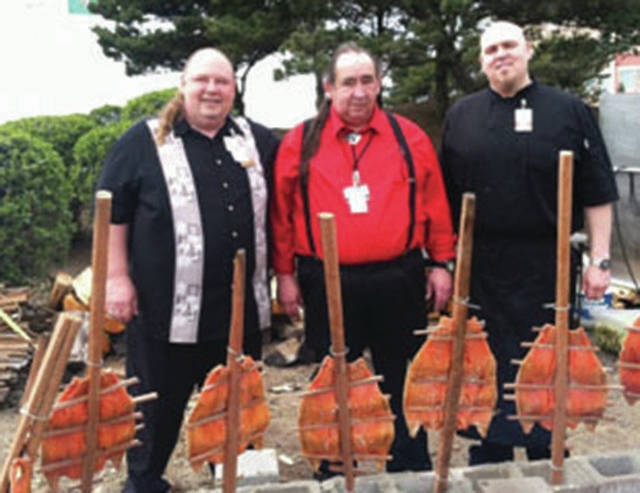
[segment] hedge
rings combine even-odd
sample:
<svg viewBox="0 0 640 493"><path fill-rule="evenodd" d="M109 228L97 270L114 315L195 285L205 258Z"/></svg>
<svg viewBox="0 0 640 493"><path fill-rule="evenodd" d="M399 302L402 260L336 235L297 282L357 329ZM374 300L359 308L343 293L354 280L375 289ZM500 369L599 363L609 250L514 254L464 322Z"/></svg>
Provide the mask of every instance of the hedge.
<svg viewBox="0 0 640 493"><path fill-rule="evenodd" d="M124 120L136 121L148 117L156 116L162 108L177 92L177 88L170 88L163 90L155 91L144 94L127 102L122 111L121 118Z"/></svg>
<svg viewBox="0 0 640 493"><path fill-rule="evenodd" d="M28 277L42 276L52 263L66 258L69 249L73 228L72 216L68 206L72 193L72 187L62 160L52 145L25 132L5 129L0 130L0 181L4 194L0 201L0 280L15 283L25 282Z"/></svg>
<svg viewBox="0 0 640 493"><path fill-rule="evenodd" d="M58 116L42 116L25 118L4 124L1 128L9 131L16 130L24 131L46 142L50 143L62 159L66 169L67 177L72 184L77 183L79 171L73 158L73 148L78 138L97 126L96 121L87 115L79 114ZM66 207L72 211L73 219L79 227L80 215L80 201L74 186L70 200Z"/></svg>
<svg viewBox="0 0 640 493"><path fill-rule="evenodd" d="M97 126L97 124L94 119L87 115L81 114L71 114L60 116L41 116L25 118L6 123L0 128L8 130L21 130L26 132L51 144L60 156L67 167L72 168L74 163L72 153L75 144L79 137Z"/></svg>
<svg viewBox="0 0 640 493"><path fill-rule="evenodd" d="M108 125L117 122L121 120L122 107L115 105L108 104L94 109L89 113L89 117L93 119L96 124L101 125Z"/></svg>
<svg viewBox="0 0 640 493"><path fill-rule="evenodd" d="M127 129L132 123L128 121L122 121L108 125L95 128L81 137L76 143L73 150L73 156L79 171L76 183L76 193L80 202L81 218L80 223L83 230L87 229L89 225L89 212L92 208L97 180L100 174L105 157L114 143Z"/></svg>

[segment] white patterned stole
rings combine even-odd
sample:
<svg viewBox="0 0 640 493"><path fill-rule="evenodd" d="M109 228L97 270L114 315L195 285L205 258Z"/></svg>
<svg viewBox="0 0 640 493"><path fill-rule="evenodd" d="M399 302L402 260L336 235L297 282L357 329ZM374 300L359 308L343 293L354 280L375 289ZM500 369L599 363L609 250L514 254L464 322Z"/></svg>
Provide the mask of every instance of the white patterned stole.
<svg viewBox="0 0 640 493"><path fill-rule="evenodd" d="M242 117L233 117L233 120L243 133L244 150L249 160L243 164L247 172L250 187L254 221L255 255L255 267L252 281L255 298L258 310L260 328L270 327L271 302L267 282L267 249L266 226L267 204L267 186L264 174L264 170L251 128L248 121Z"/></svg>
<svg viewBox="0 0 640 493"><path fill-rule="evenodd" d="M159 159L169 194L169 198L172 212L175 241L175 265L174 294L169 341L173 343L197 343L202 295L202 282L204 267L204 242L198 198L192 173L187 158L182 139L175 137L171 131L163 145L156 145ZM154 137L158 126L158 120L147 120L151 132Z"/></svg>

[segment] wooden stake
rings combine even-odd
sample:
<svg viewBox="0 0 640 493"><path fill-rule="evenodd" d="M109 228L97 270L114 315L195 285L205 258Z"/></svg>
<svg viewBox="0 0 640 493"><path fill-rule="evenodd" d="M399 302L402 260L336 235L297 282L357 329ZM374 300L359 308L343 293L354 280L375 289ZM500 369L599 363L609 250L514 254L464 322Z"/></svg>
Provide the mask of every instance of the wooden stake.
<svg viewBox="0 0 640 493"><path fill-rule="evenodd" d="M569 321L570 246L570 238L572 207L573 153L569 151L561 151L559 158L558 196L557 251L556 310L555 316L556 338L556 371L554 387L555 406L553 413L552 442L552 460L551 481L552 485L561 485L564 480L564 455L567 419L568 359Z"/></svg>
<svg viewBox="0 0 640 493"><path fill-rule="evenodd" d="M318 214L320 224L323 255L325 283L331 333L331 346L335 362L336 374L336 394L338 405L338 417L342 464L342 470L345 476L345 483L346 491L354 491L355 484L354 461L351 439L350 415L348 406L349 388L349 381L345 347L342 305L336 228L333 214L329 213Z"/></svg>
<svg viewBox="0 0 640 493"><path fill-rule="evenodd" d="M99 401L102 354L101 340L104 328L106 283L108 254L109 227L111 212L111 192L101 190L96 193L96 202L94 222L92 253L92 287L90 305L90 319L89 352L87 364L88 380L88 417L85 437L86 446L83 464L82 484L81 493L87 493L91 491L94 461L97 456L99 413L100 401Z"/></svg>
<svg viewBox="0 0 640 493"><path fill-rule="evenodd" d="M240 386L241 372L239 358L242 354L242 348L244 325L245 286L246 264L246 255L244 250L239 250L234 259L233 295L231 321L227 359L227 367L229 371L229 383L226 430L225 457L223 473L223 493L234 493L236 489L237 462L240 424Z"/></svg>
<svg viewBox="0 0 640 493"><path fill-rule="evenodd" d="M25 387L23 393L20 404L21 407L25 405L29 396L44 356L49 340L49 335L42 334L37 337L35 344L36 347L32 361L31 366Z"/></svg>
<svg viewBox="0 0 640 493"><path fill-rule="evenodd" d="M9 474L11 463L16 457L27 456L34 459L43 429L52 406L65 369L69 354L81 322L78 318L61 313L54 328L53 333L31 391L28 398L11 446L0 474L0 493L7 493L9 484Z"/></svg>
<svg viewBox="0 0 640 493"><path fill-rule="evenodd" d="M436 474L435 493L445 493L448 489L448 477L453 441L457 424L457 413L463 378L463 361L468 307L465 301L469 295L469 291L475 212L475 195L471 193L464 193L463 199L459 230L460 236L457 248L457 263L454 282L452 323L453 327L452 357L444 408L444 422L440 436L438 452L436 462Z"/></svg>

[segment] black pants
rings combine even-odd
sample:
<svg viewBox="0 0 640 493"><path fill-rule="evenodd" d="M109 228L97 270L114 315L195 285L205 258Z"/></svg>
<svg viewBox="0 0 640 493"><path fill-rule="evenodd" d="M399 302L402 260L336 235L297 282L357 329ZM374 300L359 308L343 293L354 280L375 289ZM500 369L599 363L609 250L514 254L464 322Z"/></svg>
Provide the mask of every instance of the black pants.
<svg viewBox="0 0 640 493"><path fill-rule="evenodd" d="M223 340L190 344L174 344L150 337L137 327L133 322L127 329L127 349L126 368L128 377L137 376L141 382L131 388L131 394L136 395L154 391L158 392L158 399L141 405L145 427L138 432L137 438L142 442L142 446L127 450L128 478L123 491L127 493L160 493L168 490L169 484L162 478L169 458L177 442L186 404L195 386L203 383L208 373L216 364L226 364L227 341ZM261 357L261 337L259 333L245 334L244 351L256 359Z"/></svg>
<svg viewBox="0 0 640 493"><path fill-rule="evenodd" d="M490 463L498 463L502 462L513 461L514 457L514 447L497 443L482 441L481 445L474 445L469 448L469 466ZM551 455L550 447L525 447L527 458L530 460L536 460L549 459Z"/></svg>
<svg viewBox="0 0 640 493"><path fill-rule="evenodd" d="M385 377L381 385L381 392L391 394L390 405L395 416L395 438L391 451L394 459L387 463L387 471L420 470L431 470L431 463L427 448L426 434L422 431L415 440L409 437L402 409L402 394L408 361L414 356L425 339L413 335L413 330L426 326L425 281L424 265L420 251L415 251L392 261L340 267L346 345L349 349L348 360L352 361L361 356L364 349L369 346L376 373ZM319 360L328 353L330 335L323 268L320 260L304 257L298 259L298 276L305 307L305 338Z"/></svg>
<svg viewBox="0 0 640 493"><path fill-rule="evenodd" d="M480 305L480 311L472 310L473 314L486 321L489 345L497 363L497 375L499 394L496 411L486 437L480 446L472 446L469 450L469 465L513 460L513 446L524 447L530 460L544 459L550 456L551 433L536 424L529 435L524 433L519 422L507 418L517 414L514 402L503 398L504 383L515 381L519 367L511 363L513 359L523 359L529 350L520 344L524 341L533 341L537 334L531 328L554 322L555 312L544 305L555 300L556 272L556 238L497 238L475 237L471 284L471 301ZM579 256L572 250L570 293L571 304L575 299L575 276ZM472 428L462 434L473 438L481 438Z"/></svg>

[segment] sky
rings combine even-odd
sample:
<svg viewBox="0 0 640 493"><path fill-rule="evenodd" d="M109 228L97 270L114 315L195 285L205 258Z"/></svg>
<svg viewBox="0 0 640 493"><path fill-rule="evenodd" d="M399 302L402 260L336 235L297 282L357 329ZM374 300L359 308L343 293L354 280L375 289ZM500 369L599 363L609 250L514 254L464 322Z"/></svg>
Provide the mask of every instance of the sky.
<svg viewBox="0 0 640 493"><path fill-rule="evenodd" d="M107 58L103 53L90 27L105 22L101 17L93 15L69 14L69 0L1 0L0 5L0 65L2 72L0 79L0 123L29 116L67 114L76 112L85 113L105 104L123 105L129 99L150 91L177 86L179 74L171 73L126 77L124 63ZM288 128L314 114L314 81L311 75L293 77L286 81L274 82L272 78L273 69L279 66L279 57L272 56L254 66L249 75L245 100L247 116L270 127Z"/></svg>

